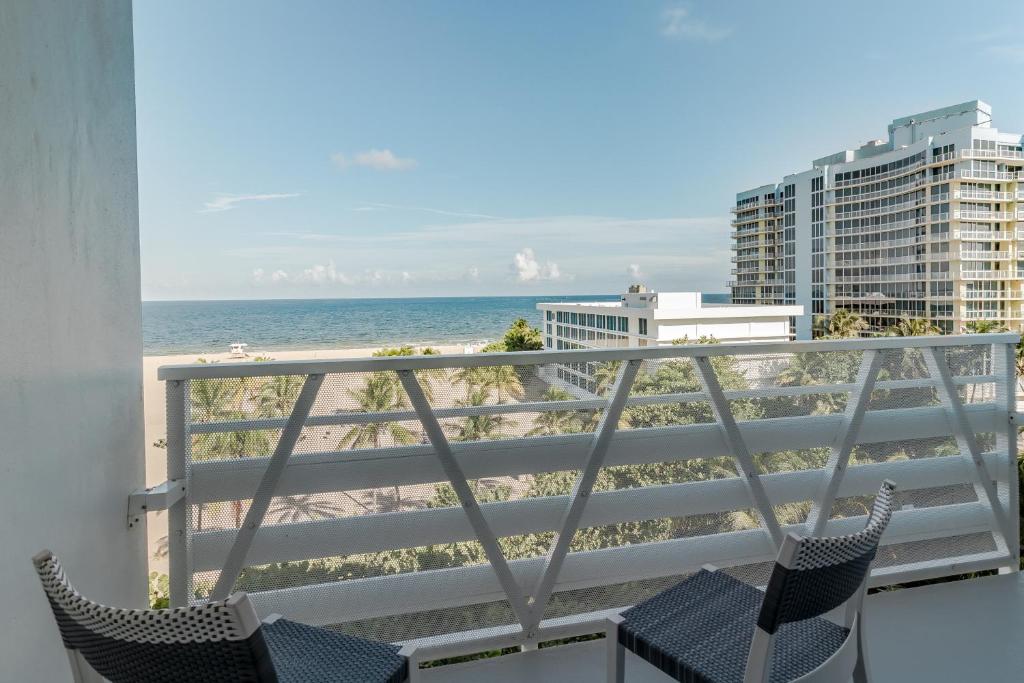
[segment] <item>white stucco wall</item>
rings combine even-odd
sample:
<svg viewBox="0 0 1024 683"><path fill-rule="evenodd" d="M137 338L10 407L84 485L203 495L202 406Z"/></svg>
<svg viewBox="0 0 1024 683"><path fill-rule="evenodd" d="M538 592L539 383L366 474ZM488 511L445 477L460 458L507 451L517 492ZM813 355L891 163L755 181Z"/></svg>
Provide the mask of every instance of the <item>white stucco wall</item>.
<svg viewBox="0 0 1024 683"><path fill-rule="evenodd" d="M0 681L58 683L71 677L51 613L31 566L30 557L45 546L63 558L70 575L84 593L109 603L142 607L146 597L144 529L126 529L126 496L143 483L143 448L138 211L131 4L128 0L4 0L0 5L0 520L0 607L4 624L0 641Z"/></svg>

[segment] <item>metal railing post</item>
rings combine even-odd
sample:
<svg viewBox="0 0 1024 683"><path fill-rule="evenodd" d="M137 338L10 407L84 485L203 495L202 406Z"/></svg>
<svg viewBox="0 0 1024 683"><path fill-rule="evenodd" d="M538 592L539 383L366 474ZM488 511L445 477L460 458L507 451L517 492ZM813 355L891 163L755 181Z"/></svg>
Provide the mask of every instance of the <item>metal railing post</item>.
<svg viewBox="0 0 1024 683"><path fill-rule="evenodd" d="M876 350L868 350L864 352L856 379L854 389L850 391L844 417L835 441L830 450L830 456L824 468L820 487L817 495L812 501L812 506L805 523L806 532L812 536L821 536L828 521L853 449L856 443L865 412L875 385L883 354Z"/></svg>
<svg viewBox="0 0 1024 683"><path fill-rule="evenodd" d="M978 501L987 505L992 523L993 538L1000 552L1010 554L1013 546L1018 544L1018 538L1011 536L1008 518L997 495L992 475L989 473L974 431L965 410L947 363L944 349L940 347L931 347L924 350L924 357L930 376L934 379L939 397L944 406L961 455L968 463L974 483L974 488Z"/></svg>
<svg viewBox="0 0 1024 683"><path fill-rule="evenodd" d="M570 495L570 501L564 513L546 557L534 591L531 597L530 618L525 627L528 638L540 622L572 541L580 525L585 508L617 427L641 364L640 360L634 359L626 362L619 371L616 381L592 442L583 468Z"/></svg>
<svg viewBox="0 0 1024 683"><path fill-rule="evenodd" d="M189 380L168 380L165 385L167 420L167 479L185 481L186 495L168 509L168 538L169 603L173 607L185 606L189 603L191 582L190 554L188 550L189 521L187 517L189 508L190 488L188 478L187 456L189 445L188 414Z"/></svg>
<svg viewBox="0 0 1024 683"><path fill-rule="evenodd" d="M1016 346L1011 344L993 344L991 348L992 364L992 373L999 378L996 384L996 404L1006 413L1007 419L1005 428L996 430L996 452L1007 456L1006 482L997 482L996 492L999 502L1003 506L1007 517L1008 549L1011 559L1011 565L999 571L1020 571L1020 553L1019 478L1018 474L1019 440L1018 431L1020 426L1015 418L1017 407Z"/></svg>
<svg viewBox="0 0 1024 683"><path fill-rule="evenodd" d="M733 456L734 463L760 519L761 525L766 531L776 552L782 545L783 533L759 475L757 467L740 431L712 364L707 356L694 356L693 361L697 369L725 442Z"/></svg>

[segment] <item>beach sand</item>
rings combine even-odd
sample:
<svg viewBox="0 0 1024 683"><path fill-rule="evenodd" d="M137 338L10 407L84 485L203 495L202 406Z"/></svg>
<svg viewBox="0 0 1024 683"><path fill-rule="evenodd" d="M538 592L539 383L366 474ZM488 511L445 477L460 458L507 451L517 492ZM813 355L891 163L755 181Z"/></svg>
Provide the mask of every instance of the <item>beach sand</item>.
<svg viewBox="0 0 1024 683"><path fill-rule="evenodd" d="M251 350L247 360L232 359L227 351L197 354L157 356L147 356L143 358L145 432L146 486L154 486L167 480L166 450L153 445L158 441L166 438L166 399L164 383L157 379L158 368L167 365L196 363L199 358L225 363L236 362L252 362L253 358L260 356L282 361L291 360L319 360L369 357L381 347L370 348L269 351ZM159 548L165 547L167 532L167 519L165 511L149 514L147 522L147 533L150 551L150 571L167 572L166 560L155 556ZM461 345L430 345L444 354L459 354L478 351L482 344L469 347ZM414 345L418 350L424 346Z"/></svg>

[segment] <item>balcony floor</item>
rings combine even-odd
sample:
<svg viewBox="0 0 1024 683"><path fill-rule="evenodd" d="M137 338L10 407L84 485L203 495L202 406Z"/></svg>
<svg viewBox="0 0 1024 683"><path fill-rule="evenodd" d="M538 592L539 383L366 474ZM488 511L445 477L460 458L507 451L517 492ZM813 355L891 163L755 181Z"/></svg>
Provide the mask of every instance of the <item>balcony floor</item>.
<svg viewBox="0 0 1024 683"><path fill-rule="evenodd" d="M1017 681L1024 670L1024 617L1024 574L1012 574L875 594L868 597L869 654L874 681L927 681L931 683L971 681ZM423 671L423 683L518 683L525 682L591 683L604 680L604 641L594 641ZM629 655L626 679L628 683L663 683L672 679Z"/></svg>

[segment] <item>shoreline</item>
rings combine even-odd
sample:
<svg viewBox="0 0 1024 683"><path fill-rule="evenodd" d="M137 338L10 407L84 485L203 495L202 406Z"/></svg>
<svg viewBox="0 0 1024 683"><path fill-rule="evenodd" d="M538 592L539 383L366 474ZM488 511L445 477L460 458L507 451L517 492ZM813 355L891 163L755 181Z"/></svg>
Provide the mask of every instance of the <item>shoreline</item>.
<svg viewBox="0 0 1024 683"><path fill-rule="evenodd" d="M316 353L338 354L343 353L360 352L360 356L343 356L347 357L359 357L370 356L373 352L383 348L394 348L404 346L411 346L418 350L428 347L439 349L460 349L456 351L443 351L447 353L460 353L463 348L468 346L478 349L499 339L500 335L494 338L454 339L425 341L365 343L360 342L352 346L339 343L326 342L322 345L304 343L296 346L262 346L250 345L251 349L247 351L249 358L273 354ZM149 351L143 350L143 359L156 358L203 357L207 358L227 356L227 352L199 350L158 349Z"/></svg>

